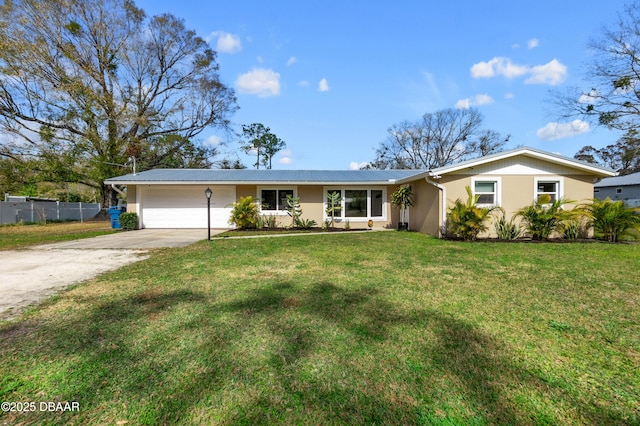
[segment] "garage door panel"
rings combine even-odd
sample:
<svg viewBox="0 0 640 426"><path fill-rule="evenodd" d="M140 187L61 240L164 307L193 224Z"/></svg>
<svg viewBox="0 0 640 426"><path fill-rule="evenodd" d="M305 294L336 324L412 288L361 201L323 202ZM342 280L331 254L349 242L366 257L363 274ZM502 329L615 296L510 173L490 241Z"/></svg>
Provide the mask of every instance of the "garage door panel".
<svg viewBox="0 0 640 426"><path fill-rule="evenodd" d="M144 188L143 197L142 218L143 226L147 228L207 228L207 201L204 194L205 187L155 186ZM229 227L228 221L231 210L230 204L235 201L235 186L226 186L218 187L212 187L213 193L211 200L211 228L225 228Z"/></svg>

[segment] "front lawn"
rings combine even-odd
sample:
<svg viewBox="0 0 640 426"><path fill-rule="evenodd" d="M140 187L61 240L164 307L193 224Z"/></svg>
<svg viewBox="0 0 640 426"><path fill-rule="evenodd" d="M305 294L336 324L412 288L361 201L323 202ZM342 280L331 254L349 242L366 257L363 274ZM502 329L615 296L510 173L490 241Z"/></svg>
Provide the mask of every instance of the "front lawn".
<svg viewBox="0 0 640 426"><path fill-rule="evenodd" d="M83 223L77 222L72 222L41 224L19 225L0 226L0 250L4 250L17 249L35 245L74 240L84 238L88 238L111 233L118 231L111 229L111 223L107 221L91 221Z"/></svg>
<svg viewBox="0 0 640 426"><path fill-rule="evenodd" d="M79 402L79 412L0 413L0 424L275 424L614 424L640 424L640 270L638 245L537 243L465 243L439 240L415 233L378 232L251 239L224 239L154 252L150 258L72 289L16 321L0 326L0 400L27 402Z"/></svg>

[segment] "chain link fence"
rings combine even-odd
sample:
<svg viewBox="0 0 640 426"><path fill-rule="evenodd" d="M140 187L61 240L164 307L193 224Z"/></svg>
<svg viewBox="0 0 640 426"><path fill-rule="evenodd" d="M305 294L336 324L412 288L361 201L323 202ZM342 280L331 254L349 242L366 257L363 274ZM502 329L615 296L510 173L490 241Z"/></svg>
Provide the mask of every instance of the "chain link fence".
<svg viewBox="0 0 640 426"><path fill-rule="evenodd" d="M101 211L101 203L64 202L50 201L30 201L22 202L0 201L0 225L13 224L24 222L40 223L50 221L60 221L73 220L82 221L93 218Z"/></svg>

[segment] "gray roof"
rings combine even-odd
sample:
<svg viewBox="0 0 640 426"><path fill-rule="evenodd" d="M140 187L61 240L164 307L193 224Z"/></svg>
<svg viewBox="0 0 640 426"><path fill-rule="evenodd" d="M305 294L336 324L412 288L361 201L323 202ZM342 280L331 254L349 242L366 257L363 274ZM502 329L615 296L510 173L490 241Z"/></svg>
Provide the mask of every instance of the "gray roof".
<svg viewBox="0 0 640 426"><path fill-rule="evenodd" d="M527 147L522 147L478 158L439 168L432 171L422 170L288 170L220 169L157 169L106 179L105 184L135 185L140 184L278 184L376 184L381 185L385 184L406 183L425 177L434 177L448 173L452 173L467 168L519 155L525 155L577 169L602 177L615 175L614 171L595 165L578 161L574 159Z"/></svg>
<svg viewBox="0 0 640 426"><path fill-rule="evenodd" d="M593 185L597 188L617 186L616 187L622 186L635 185L640 185L640 172L635 173L623 176L611 177L603 179L599 182Z"/></svg>
<svg viewBox="0 0 640 426"><path fill-rule="evenodd" d="M425 170L334 170L330 171L322 170L265 170L243 169L239 170L233 169L154 169L134 174L129 174L108 179L104 182L108 184L177 183L214 183L233 184L254 183L269 184L288 183L305 184L336 183L356 184L360 183L373 184L386 184L427 173Z"/></svg>

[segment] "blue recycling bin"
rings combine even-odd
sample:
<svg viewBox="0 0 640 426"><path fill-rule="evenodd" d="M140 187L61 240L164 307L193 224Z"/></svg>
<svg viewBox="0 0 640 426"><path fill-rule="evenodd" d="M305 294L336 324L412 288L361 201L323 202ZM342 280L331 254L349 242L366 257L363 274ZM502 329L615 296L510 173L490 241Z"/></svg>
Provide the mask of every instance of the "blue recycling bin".
<svg viewBox="0 0 640 426"><path fill-rule="evenodd" d="M122 227L121 226L119 222L119 217L122 213L126 211L126 207L122 207L114 206L115 207L110 207L108 210L111 220L111 228L114 229L119 229Z"/></svg>

